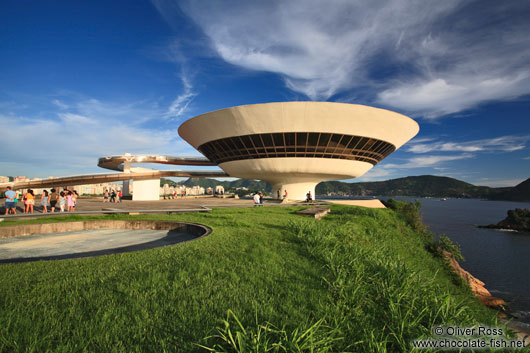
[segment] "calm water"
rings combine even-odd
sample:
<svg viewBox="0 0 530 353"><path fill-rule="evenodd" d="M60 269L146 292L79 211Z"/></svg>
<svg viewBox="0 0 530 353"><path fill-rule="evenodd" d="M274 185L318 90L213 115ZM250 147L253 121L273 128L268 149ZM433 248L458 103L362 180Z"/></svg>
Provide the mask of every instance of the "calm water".
<svg viewBox="0 0 530 353"><path fill-rule="evenodd" d="M478 228L475 226L496 223L506 217L507 210L518 208L530 208L530 203L499 201L487 201L475 199L449 199L443 202L439 199L427 198L393 197L397 199L411 201L418 199L422 205L422 213L423 221L433 233L445 235L460 245L462 254L466 261L461 263L463 268L485 283L487 289L495 296L502 298L508 302L510 312L520 320L530 324L530 234L525 234ZM388 197L379 197L384 200Z"/></svg>

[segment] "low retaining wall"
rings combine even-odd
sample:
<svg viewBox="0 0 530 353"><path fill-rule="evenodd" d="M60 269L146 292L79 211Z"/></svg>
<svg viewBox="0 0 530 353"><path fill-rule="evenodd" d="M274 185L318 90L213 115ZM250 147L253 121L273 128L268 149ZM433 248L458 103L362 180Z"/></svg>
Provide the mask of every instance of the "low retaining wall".
<svg viewBox="0 0 530 353"><path fill-rule="evenodd" d="M88 220L86 221L64 222L56 223L30 224L0 227L0 238L22 236L38 234L59 233L75 231L101 229L123 229L136 230L143 229L176 231L188 233L200 237L210 234L212 229L203 225L191 223L165 221L147 220Z"/></svg>

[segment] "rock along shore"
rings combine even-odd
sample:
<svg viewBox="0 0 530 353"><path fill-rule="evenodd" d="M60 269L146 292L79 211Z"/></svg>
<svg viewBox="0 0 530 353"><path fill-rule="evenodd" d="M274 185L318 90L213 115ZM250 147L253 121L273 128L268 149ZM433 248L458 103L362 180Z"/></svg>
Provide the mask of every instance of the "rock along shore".
<svg viewBox="0 0 530 353"><path fill-rule="evenodd" d="M525 338L526 345L530 345L530 325L513 320L504 320L509 317L505 314L505 307L506 303L503 299L492 296L490 292L485 287L485 283L476 278L470 273L462 268L456 259L448 251L443 251L443 255L451 267L470 287L475 296L477 296L482 304L489 307L500 310L499 314L499 318L503 320L507 327L516 332L518 339Z"/></svg>

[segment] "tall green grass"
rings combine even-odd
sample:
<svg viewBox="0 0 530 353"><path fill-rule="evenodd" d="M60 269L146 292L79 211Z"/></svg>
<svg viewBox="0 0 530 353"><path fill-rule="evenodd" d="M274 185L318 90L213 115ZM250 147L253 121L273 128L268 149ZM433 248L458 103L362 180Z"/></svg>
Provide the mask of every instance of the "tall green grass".
<svg viewBox="0 0 530 353"><path fill-rule="evenodd" d="M207 237L179 245L139 252L84 259L4 265L0 265L0 351L13 352L302 352L408 352L413 339L429 336L433 326L454 324L469 326L479 324L498 325L495 315L480 305L467 288L455 280L443 259L427 252L425 235L411 227L393 210L376 210L334 205L331 214L320 221L296 215L294 208L215 209L209 214L113 216L128 219L159 219L196 222L210 226L214 232Z"/></svg>

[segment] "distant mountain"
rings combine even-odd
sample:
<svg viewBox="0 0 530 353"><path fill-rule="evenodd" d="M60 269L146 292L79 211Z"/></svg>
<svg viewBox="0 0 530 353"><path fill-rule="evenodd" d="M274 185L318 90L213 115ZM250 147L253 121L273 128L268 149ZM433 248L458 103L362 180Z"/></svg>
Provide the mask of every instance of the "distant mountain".
<svg viewBox="0 0 530 353"><path fill-rule="evenodd" d="M164 178L160 178L160 186L161 188L164 184L168 184L170 186L175 186L180 184L172 180Z"/></svg>
<svg viewBox="0 0 530 353"><path fill-rule="evenodd" d="M319 183L316 188L316 195L378 196L401 196L479 198L499 200L530 201L530 179L514 187L494 188L483 186L476 186L453 178L427 175L413 176L376 182L349 183L337 181L328 181ZM241 194L257 191L271 192L271 185L266 182L257 180L239 179L232 181L219 181L215 179L201 178L190 178L180 184L188 186L200 185L205 188L221 185L228 191L232 191ZM167 179L161 179L161 184L177 185L177 183Z"/></svg>
<svg viewBox="0 0 530 353"><path fill-rule="evenodd" d="M182 184L188 187L190 187L198 185L205 188L205 189L209 187L215 188L215 186L219 185L223 185L223 182L218 181L218 180L207 178L189 178L182 183Z"/></svg>
<svg viewBox="0 0 530 353"><path fill-rule="evenodd" d="M344 194L354 196L370 196L374 195L397 196L438 197L484 198L494 198L501 194L510 190L512 188L492 188L484 186L476 186L453 178L428 175L421 176L413 176L377 182L345 183L343 182L328 182L320 183L317 187L316 194Z"/></svg>
<svg viewBox="0 0 530 353"><path fill-rule="evenodd" d="M492 196L491 198L497 200L523 201L530 201L530 177L528 179L515 186L512 188L508 188L508 190L504 191Z"/></svg>
<svg viewBox="0 0 530 353"><path fill-rule="evenodd" d="M325 182L318 185L316 190L317 194L322 194L345 193L349 195L356 196L386 195L391 196L446 197L487 198L506 190L506 188L492 188L484 186L476 186L453 178L427 175L421 176L414 176L377 182L345 183L341 182Z"/></svg>

